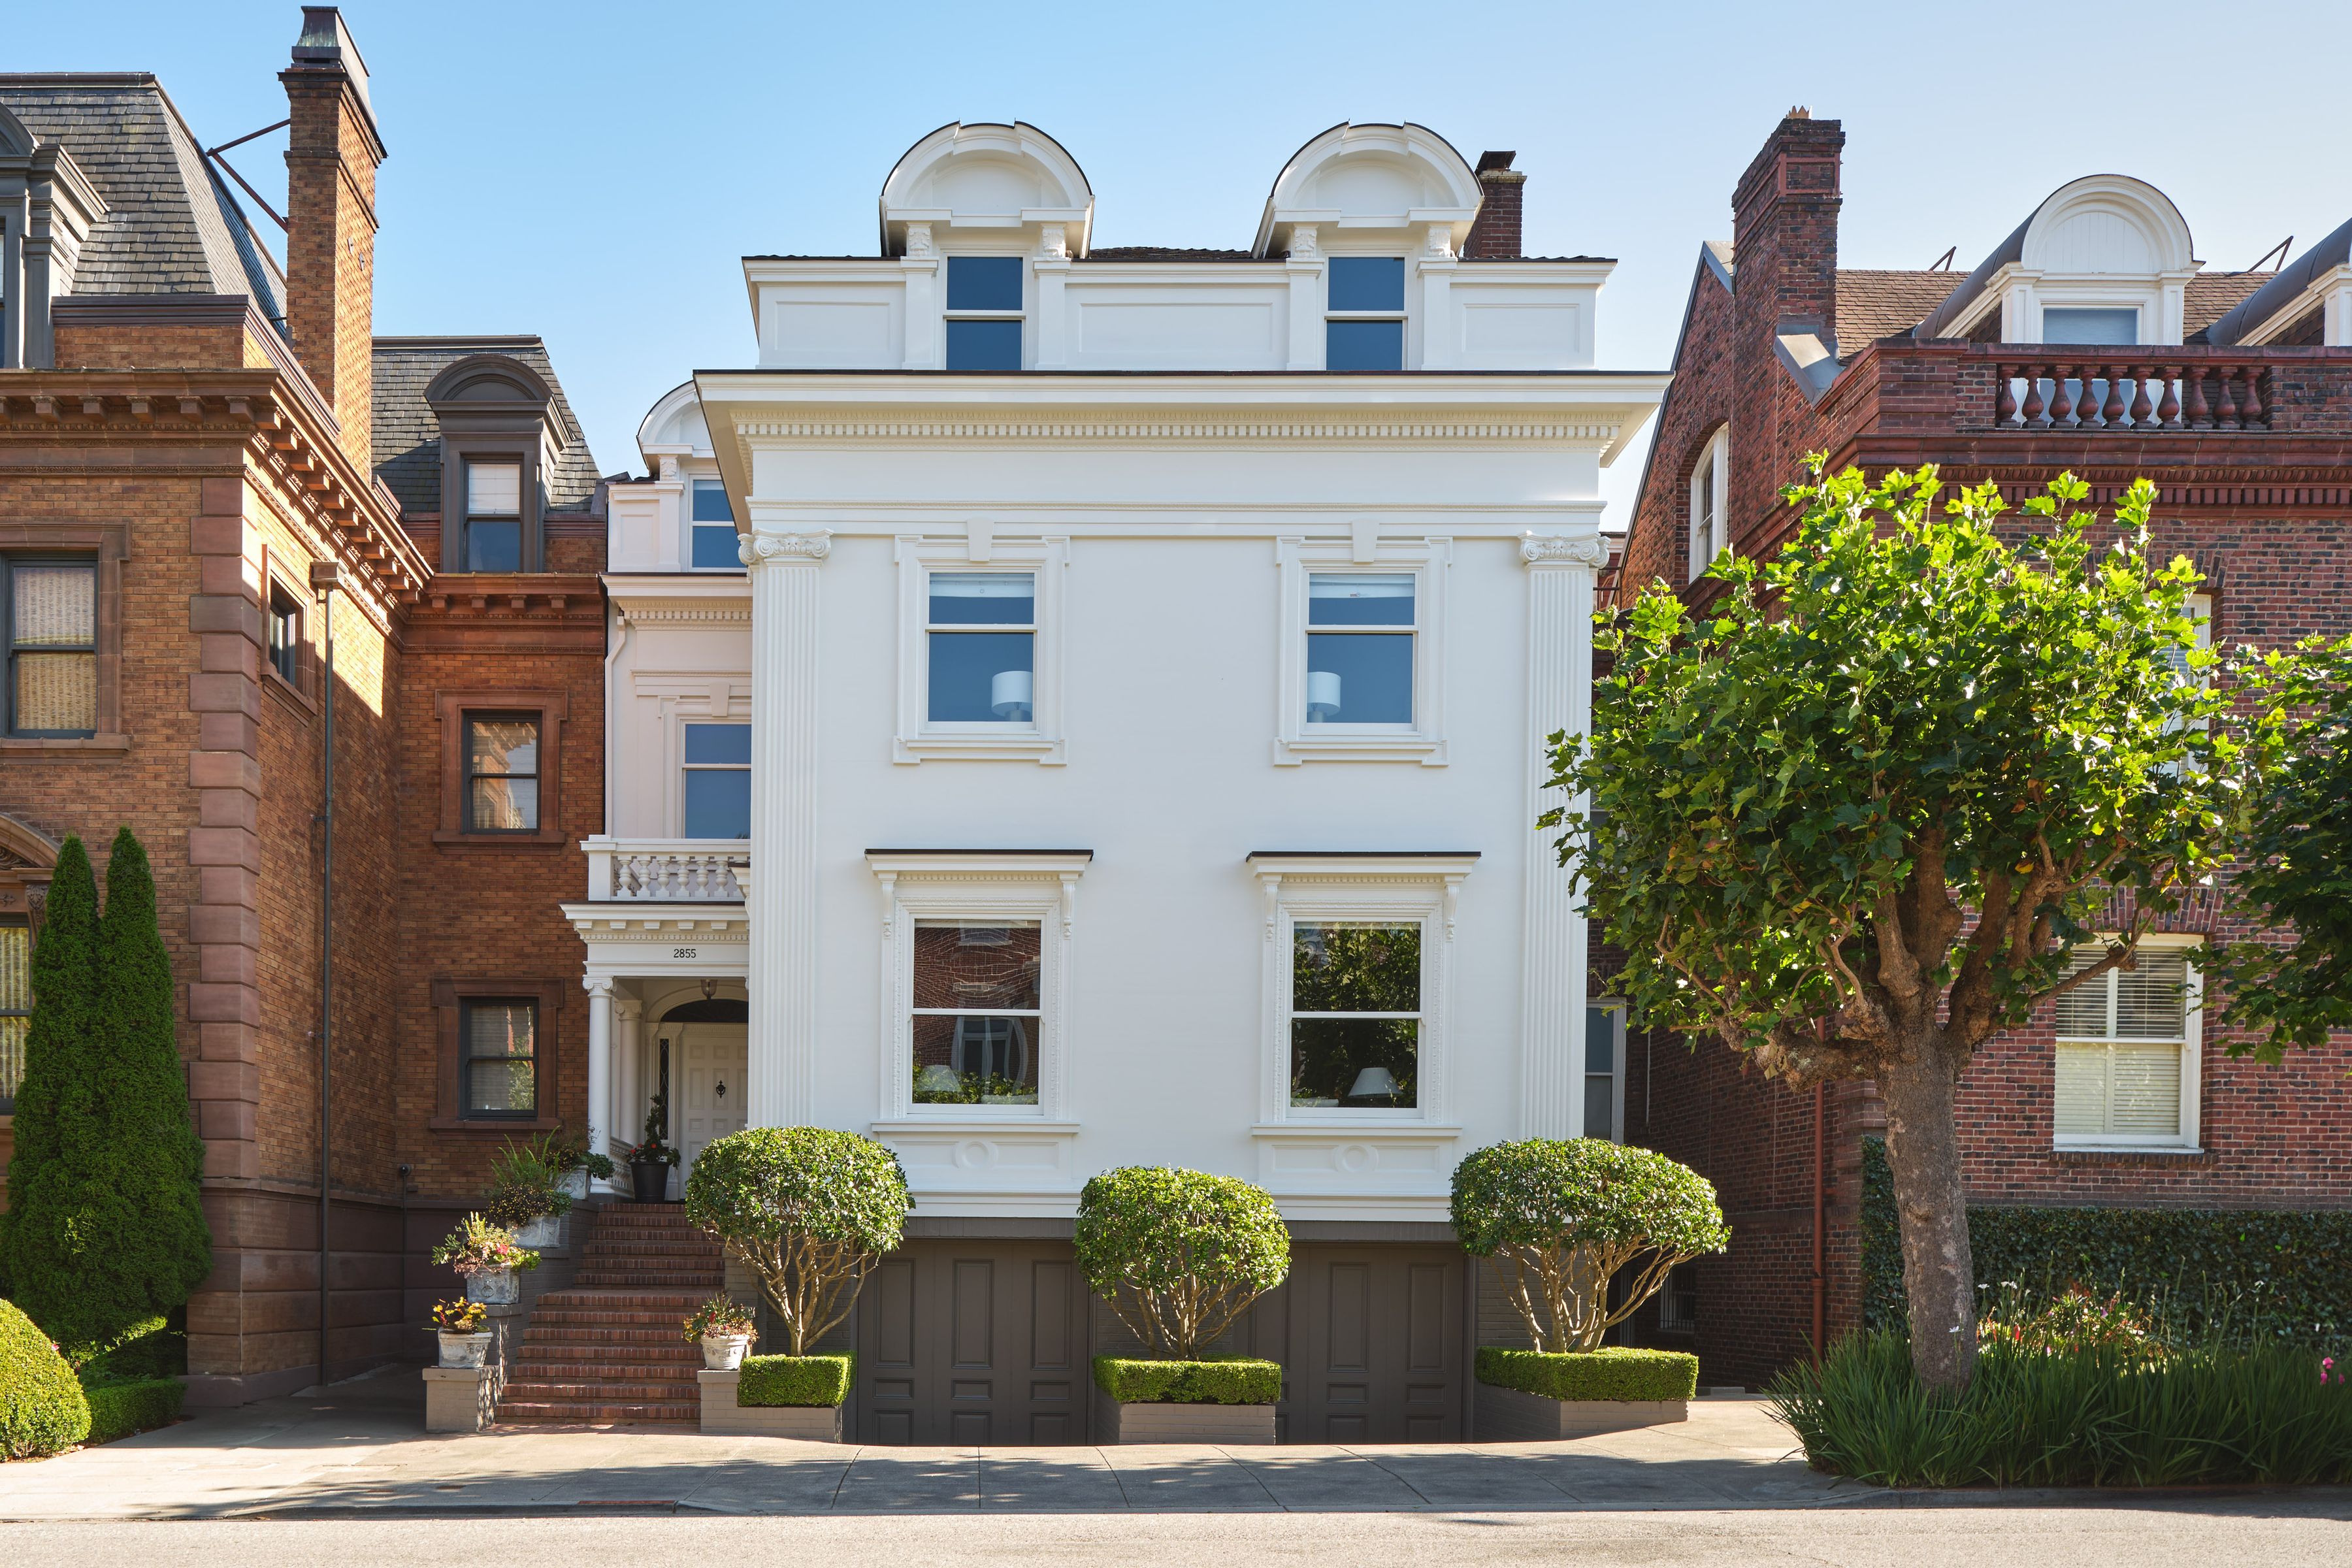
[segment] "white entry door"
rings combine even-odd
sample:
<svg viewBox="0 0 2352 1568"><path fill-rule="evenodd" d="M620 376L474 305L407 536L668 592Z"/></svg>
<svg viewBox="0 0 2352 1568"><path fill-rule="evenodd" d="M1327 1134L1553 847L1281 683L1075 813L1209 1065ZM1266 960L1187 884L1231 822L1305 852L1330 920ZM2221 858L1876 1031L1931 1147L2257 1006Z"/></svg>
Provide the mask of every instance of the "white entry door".
<svg viewBox="0 0 2352 1568"><path fill-rule="evenodd" d="M739 1023L699 1022L673 1025L673 1075L679 1091L676 1131L681 1153L680 1184L702 1149L714 1140L745 1129L745 1083L748 1057L748 1026Z"/></svg>

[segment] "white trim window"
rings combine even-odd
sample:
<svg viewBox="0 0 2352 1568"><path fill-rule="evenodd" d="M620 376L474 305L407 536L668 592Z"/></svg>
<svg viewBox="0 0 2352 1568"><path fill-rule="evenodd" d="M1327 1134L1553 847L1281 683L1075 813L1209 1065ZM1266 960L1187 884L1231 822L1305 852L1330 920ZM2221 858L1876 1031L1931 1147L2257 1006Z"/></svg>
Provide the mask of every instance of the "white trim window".
<svg viewBox="0 0 2352 1568"><path fill-rule="evenodd" d="M1277 545L1283 617L1276 762L1290 765L1317 758L1444 763L1443 665L1444 604L1451 541L1440 539L1378 544L1367 537L1362 548L1347 542L1282 539Z"/></svg>
<svg viewBox="0 0 2352 1568"><path fill-rule="evenodd" d="M1024 294L1028 263L1019 255L963 255L946 258L946 299L944 319L944 366L949 371L1020 371L1024 365Z"/></svg>
<svg viewBox="0 0 2352 1568"><path fill-rule="evenodd" d="M893 760L912 764L934 756L1057 763L1064 762L1060 608L1068 541L1060 538L989 544L908 538L899 541L901 639L898 729Z"/></svg>
<svg viewBox="0 0 2352 1568"><path fill-rule="evenodd" d="M1406 261L1400 256L1335 255L1327 260L1326 370L1332 372L1402 371L1406 351Z"/></svg>
<svg viewBox="0 0 2352 1568"><path fill-rule="evenodd" d="M1729 430L1727 425L1718 428L1710 438L1690 476L1688 500L1688 581L1696 582L1717 557L1731 544L1728 525Z"/></svg>
<svg viewBox="0 0 2352 1568"><path fill-rule="evenodd" d="M1626 1005L1619 1001L1603 1001L1588 1004L1585 1047L1584 1122L1582 1136L1619 1142L1624 1142L1625 1032Z"/></svg>
<svg viewBox="0 0 2352 1568"><path fill-rule="evenodd" d="M749 840L751 816L751 725L746 722L686 722L681 725L681 837Z"/></svg>
<svg viewBox="0 0 2352 1568"><path fill-rule="evenodd" d="M711 477L693 477L688 481L688 533L686 561L690 571L743 571L738 552L739 539L729 498L722 479Z"/></svg>
<svg viewBox="0 0 2352 1568"><path fill-rule="evenodd" d="M2172 936L2142 937L2132 969L2115 969L2061 996L2056 1005L2053 1107L2054 1146L2060 1149L2194 1149L2198 1142L2201 1034L2201 977L2194 958L2198 939ZM2094 942L2076 950L2074 973L2101 960L2108 948Z"/></svg>

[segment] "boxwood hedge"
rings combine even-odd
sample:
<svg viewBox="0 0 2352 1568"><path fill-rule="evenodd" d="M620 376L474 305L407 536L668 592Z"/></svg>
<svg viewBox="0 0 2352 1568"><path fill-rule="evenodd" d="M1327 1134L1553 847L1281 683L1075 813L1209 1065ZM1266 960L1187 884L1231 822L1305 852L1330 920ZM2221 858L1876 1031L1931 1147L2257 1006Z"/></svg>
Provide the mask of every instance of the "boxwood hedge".
<svg viewBox="0 0 2352 1568"><path fill-rule="evenodd" d="M2155 1312L2176 1333L2194 1338L2221 1329L2234 1338L2266 1340L2339 1352L2352 1346L2352 1211L2300 1212L1970 1205L1968 1215L1976 1280L1989 1291L2012 1280L2031 1293L2056 1293L2075 1283L2101 1296L2119 1293ZM1869 1328L1902 1331L1908 1323L1893 1181L1881 1139L1864 1139L1861 1228L1864 1323Z"/></svg>
<svg viewBox="0 0 2352 1568"><path fill-rule="evenodd" d="M782 1355L746 1357L741 1363L737 1393L738 1406L830 1406L841 1405L854 1385L855 1356L847 1354L796 1356Z"/></svg>
<svg viewBox="0 0 2352 1568"><path fill-rule="evenodd" d="M1554 1353L1495 1347L1480 1347L1475 1356L1475 1376L1481 1384L1563 1401L1677 1401L1689 1399L1696 1393L1699 1360L1690 1353L1633 1347L1611 1346L1585 1352Z"/></svg>
<svg viewBox="0 0 2352 1568"><path fill-rule="evenodd" d="M84 1393L66 1362L47 1335L14 1304L0 1300L0 1457L12 1459L52 1455L83 1441L90 1429L90 1413Z"/></svg>
<svg viewBox="0 0 2352 1568"><path fill-rule="evenodd" d="M1092 1363L1095 1383L1102 1392L1123 1404L1188 1404L1260 1405L1277 1403L1281 1396L1282 1368L1275 1362L1251 1358L1210 1358L1179 1361L1155 1361L1098 1356Z"/></svg>
<svg viewBox="0 0 2352 1568"><path fill-rule="evenodd" d="M105 1443L171 1423L180 1415L185 1387L175 1379L147 1379L139 1381L97 1384L84 1388L91 1423L86 1441L92 1445Z"/></svg>

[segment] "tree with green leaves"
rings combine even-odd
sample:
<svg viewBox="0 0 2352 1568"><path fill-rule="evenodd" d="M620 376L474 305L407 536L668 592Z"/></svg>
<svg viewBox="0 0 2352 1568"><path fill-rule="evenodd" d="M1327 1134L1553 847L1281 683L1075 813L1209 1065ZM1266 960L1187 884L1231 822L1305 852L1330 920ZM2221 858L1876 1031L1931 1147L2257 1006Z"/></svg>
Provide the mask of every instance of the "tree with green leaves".
<svg viewBox="0 0 2352 1568"><path fill-rule="evenodd" d="M2232 855L2255 786L2279 752L2281 708L2213 681L2218 655L2197 647L2191 563L2152 557L2147 523L2155 490L2142 480L2118 502L2110 531L2080 508L2088 487L2066 475L2029 502L2014 545L1995 526L2005 506L1990 485L1969 489L1935 517L1936 472L1822 478L1783 493L1802 516L1794 542L1769 563L1727 555L1709 569L1724 592L1694 616L1661 584L1596 639L1614 666L1598 683L1590 737L1554 736L1552 784L1580 804L1544 817L1609 938L1629 955L1617 982L1649 1027L1716 1036L1767 1075L1796 1089L1836 1079L1874 1079L1885 1099L1916 1373L1930 1387L1964 1386L1974 1364L1977 1319L1955 1114L1957 1084L1980 1046L2060 994L2133 963L2139 938ZM2114 893L2127 912L2118 931L2093 925ZM2097 962L2077 968L2077 946L2104 941Z"/></svg>
<svg viewBox="0 0 2352 1568"><path fill-rule="evenodd" d="M202 1146L190 1124L184 1076L175 1042L170 965L158 924L152 870L138 839L124 828L111 847L105 915L100 919L90 862L79 837L68 837L59 855L32 965L34 1004L9 1174L9 1207L0 1244L16 1301L77 1362L154 1322L186 1299L210 1269L210 1237L201 1208Z"/></svg>
<svg viewBox="0 0 2352 1568"><path fill-rule="evenodd" d="M1156 1360L1198 1361L1259 1297L1288 1277L1289 1235L1270 1195L1241 1179L1191 1170L1127 1166L1089 1178L1080 1194L1073 1240L1076 1261L1090 1287Z"/></svg>

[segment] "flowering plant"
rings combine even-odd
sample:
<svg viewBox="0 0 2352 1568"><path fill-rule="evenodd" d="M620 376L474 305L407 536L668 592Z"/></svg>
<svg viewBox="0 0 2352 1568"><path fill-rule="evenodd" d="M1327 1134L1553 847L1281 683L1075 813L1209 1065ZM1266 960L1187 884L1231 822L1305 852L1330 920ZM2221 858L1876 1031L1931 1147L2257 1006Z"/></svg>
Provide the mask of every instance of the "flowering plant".
<svg viewBox="0 0 2352 1568"><path fill-rule="evenodd" d="M2050 1355L2098 1348L2116 1354L2127 1363L2149 1367L2164 1363L2169 1352L2147 1315L2118 1293L2102 1300L2076 1283L2038 1308L2027 1308L2021 1289L2006 1285L2000 1301L1979 1323L1979 1339L1985 1342L2004 1342L2017 1350Z"/></svg>
<svg viewBox="0 0 2352 1568"><path fill-rule="evenodd" d="M480 1214L470 1214L433 1250L432 1262L451 1267L461 1276L507 1268L531 1269L539 1266L541 1254L517 1245L510 1231L484 1218Z"/></svg>
<svg viewBox="0 0 2352 1568"><path fill-rule="evenodd" d="M659 1163L675 1166L680 1163L680 1151L667 1143L665 1134L667 1114L666 1095L656 1094L652 1100L643 1126L644 1139L641 1142L626 1147L625 1157L630 1163Z"/></svg>
<svg viewBox="0 0 2352 1568"><path fill-rule="evenodd" d="M441 1333L471 1333L478 1331L487 1311L481 1304L463 1300L451 1300L436 1302L430 1310L432 1322L428 1326Z"/></svg>
<svg viewBox="0 0 2352 1568"><path fill-rule="evenodd" d="M706 1336L757 1338L753 1310L722 1294L708 1299L692 1314L683 1321L683 1338L692 1342Z"/></svg>

